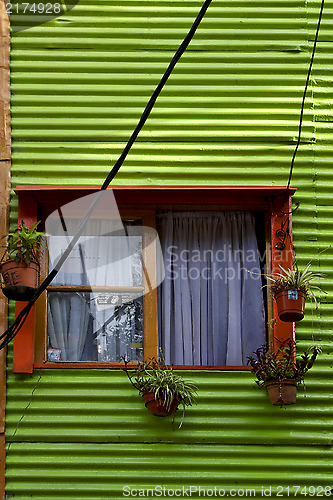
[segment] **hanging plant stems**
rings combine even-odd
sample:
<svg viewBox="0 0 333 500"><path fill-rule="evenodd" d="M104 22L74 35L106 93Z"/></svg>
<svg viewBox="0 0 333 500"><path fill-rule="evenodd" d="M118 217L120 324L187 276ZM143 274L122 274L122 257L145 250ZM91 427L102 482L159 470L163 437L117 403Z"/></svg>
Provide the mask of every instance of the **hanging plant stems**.
<svg viewBox="0 0 333 500"><path fill-rule="evenodd" d="M0 271L2 275L4 285L2 291L6 297L13 300L26 301L32 298L38 287L39 269L38 257L39 255L42 237L46 236L45 233L37 231L38 222L33 225L30 229L22 221L18 228L14 231L2 237L7 239L7 244L5 253L0 263Z"/></svg>
<svg viewBox="0 0 333 500"><path fill-rule="evenodd" d="M121 357L124 362L124 370L130 382L137 391L141 394L145 401L147 409L157 416L165 416L173 414L177 409L178 405L183 405L183 413L179 429L183 422L186 406L191 406L196 403L195 397L197 393L197 388L194 384L187 382L171 368L165 366L164 360L152 358L147 361L138 363L137 367L130 372L128 366L128 361Z"/></svg>
<svg viewBox="0 0 333 500"><path fill-rule="evenodd" d="M253 356L248 356L248 363L251 367L251 371L256 377L256 382L260 387L265 386L269 386L273 383L277 384L279 389L279 396L274 404L280 405L291 404L283 398L282 387L285 381L292 381L295 386L301 385L305 386L304 378L309 369L311 369L317 357L321 352L321 348L316 345L311 346L299 356L296 355L296 342L290 339L285 346L283 343L276 352L270 352L268 347L265 343L255 351Z"/></svg>

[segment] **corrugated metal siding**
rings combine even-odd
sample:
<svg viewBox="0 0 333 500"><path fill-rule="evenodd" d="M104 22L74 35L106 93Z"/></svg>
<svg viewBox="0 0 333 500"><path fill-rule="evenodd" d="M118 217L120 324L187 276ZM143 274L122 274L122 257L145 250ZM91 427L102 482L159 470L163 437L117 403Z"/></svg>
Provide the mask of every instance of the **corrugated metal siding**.
<svg viewBox="0 0 333 500"><path fill-rule="evenodd" d="M127 496L122 493L134 488L138 497L141 488L151 492L143 498L152 498L152 487L158 492L165 488L165 498L176 497L175 490L188 491L179 498L198 498L201 487L200 497L204 498L204 490L212 497L222 497L225 489L225 496L262 497L275 497L283 492L285 497L290 486L290 497L294 497L295 487L301 483L303 491L312 492L311 488L314 484L329 485L331 481L332 450L316 449L307 446L301 447L279 446L272 448L218 445L217 446L148 444L143 447L139 445L118 445L102 444L97 447L91 444L81 444L73 446L67 444L53 445L52 450L45 444L16 445L9 463L18 467L19 472L12 483L22 499L33 498L37 500L53 499L62 500L66 498L86 499L123 498ZM325 490L315 489L315 493L325 496ZM51 489L56 479L57 489ZM217 494L209 494L215 487ZM272 471L272 463L276 465ZM279 485L274 487L272 483Z"/></svg>
<svg viewBox="0 0 333 500"><path fill-rule="evenodd" d="M328 444L330 437L330 424L332 417L328 400L330 385L329 381L320 380L319 373L326 372L323 362L316 373L308 375L307 397L299 390L298 405L283 410L268 405L266 391L256 389L251 373L223 372L185 372L184 377L195 382L199 388L198 405L187 410L185 423L178 432L169 419L152 417L143 405L142 399L129 384L124 372L103 370L42 371L42 377L33 396L33 403L29 408L19 429L17 439L31 442L45 441L54 442L152 442L169 441L183 443L276 444ZM14 431L17 423L27 403L27 394L31 393L38 378L38 372L34 378L21 380L20 386L8 387L8 400L7 420L8 438ZM323 411L318 415L318 404Z"/></svg>
<svg viewBox="0 0 333 500"><path fill-rule="evenodd" d="M300 391L297 405L283 409L269 405L265 392L254 387L253 378L249 373L193 371L183 373L186 378L196 382L199 388L198 405L187 409L183 428L177 430L180 414L174 420L153 417L144 407L142 399L129 385L125 373L117 371L44 371L38 384L39 372L28 378L11 376L8 389L7 424L8 441L14 432L21 415L25 412L7 456L7 491L19 498L47 499L52 498L94 499L107 498L122 498L122 488L128 484L133 488L153 488L158 485L174 488L193 485L204 488L255 488L258 497L262 487L272 486L277 494L277 486L329 486L332 479L332 447L327 445L331 438L332 408L330 398L331 383L323 377L325 365L321 367L308 376L307 397ZM34 389L34 395L30 406L25 410Z"/></svg>
<svg viewBox="0 0 333 500"><path fill-rule="evenodd" d="M322 344L324 353L308 377L306 399L301 391L295 406L282 409L270 406L265 393L256 389L250 373L193 371L184 374L199 386L198 406L188 409L182 429L173 429L170 419L156 419L149 414L120 371L41 371L42 377L30 399L40 372L31 377L8 375L7 440L15 433L7 461L7 491L20 499L45 500L123 498L121 487L180 487L190 485L226 488L256 488L256 496L261 496L261 486L275 488L270 496L276 496L278 486L332 486L332 325L333 257L330 249L318 258L320 269L328 274L323 287L330 293L321 299L318 311L309 305L307 317L296 328L301 347L314 340ZM320 1L213 1L193 41L160 96L155 109L117 177L117 184L197 184L284 185L287 181L291 157L296 143L300 105L320 6ZM13 183L101 183L122 150L157 82L202 5L202 1L141 0L93 1L82 1L67 15L44 26L13 34L12 48ZM332 48L333 0L326 0L323 20L313 71L313 79L307 95L302 144L296 159L293 185L299 189L294 199L302 203L294 218L294 238L299 259L304 263L333 240L333 211L330 200L332 185Z"/></svg>
<svg viewBox="0 0 333 500"><path fill-rule="evenodd" d="M303 0L268 2L228 1L214 0L192 42L171 76L117 179L118 183L217 183L234 184L283 183L287 175L297 130L300 103L309 60L306 10ZM140 2L81 1L68 15L41 27L29 29L13 36L12 67L14 164L14 178L26 183L64 183L64 172L69 183L83 182L101 183L135 126L152 92L202 5L201 1L146 1ZM308 142L314 141L311 96L305 114L303 134ZM277 172L273 181L272 168Z"/></svg>

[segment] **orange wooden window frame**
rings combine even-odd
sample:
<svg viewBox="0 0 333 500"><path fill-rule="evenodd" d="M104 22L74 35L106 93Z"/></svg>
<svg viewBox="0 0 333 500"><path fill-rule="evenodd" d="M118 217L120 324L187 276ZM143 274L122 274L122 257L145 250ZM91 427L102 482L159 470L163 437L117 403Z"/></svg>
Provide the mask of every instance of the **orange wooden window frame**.
<svg viewBox="0 0 333 500"><path fill-rule="evenodd" d="M292 254L291 197L296 190L292 188L259 186L154 186L113 186L112 189L119 207L125 206L129 209L155 210L162 207L169 208L181 205L190 207L209 206L221 209L250 210L257 210L266 212L267 233L266 246L269 266L273 273L279 271L279 266L288 267L292 265ZM102 368L119 367L118 363L98 362L40 362L43 356L40 345L35 346L35 337L36 323L45 321L41 315L46 303L46 293L38 299L43 305L36 314L37 306L33 307L25 323L14 340L13 373L32 373L34 368ZM15 189L19 199L19 220L30 226L38 220L43 220L57 208L78 198L99 191L95 186L56 186L19 186ZM281 343L294 338L294 324L281 322L278 318L275 302L268 293L268 312L269 340L271 347L277 349ZM290 238L286 238L284 250L280 252L277 248L279 241L277 232L289 220ZM245 370L250 368L229 366L223 367L183 366L174 368ZM149 317L157 316L153 304L154 298L146 296ZM145 339L145 349L156 350L156 339ZM24 308L24 302L16 302L16 315ZM148 348L147 342L154 344Z"/></svg>

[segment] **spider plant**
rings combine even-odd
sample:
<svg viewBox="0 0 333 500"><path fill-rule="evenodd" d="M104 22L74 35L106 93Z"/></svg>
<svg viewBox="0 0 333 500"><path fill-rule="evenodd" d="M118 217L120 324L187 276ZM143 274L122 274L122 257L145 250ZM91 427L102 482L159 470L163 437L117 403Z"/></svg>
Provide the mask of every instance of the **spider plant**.
<svg viewBox="0 0 333 500"><path fill-rule="evenodd" d="M293 269L286 269L281 266L279 266L282 272L271 276L266 276L271 283L271 288L274 295L281 291L290 290L299 290L304 293L305 297L312 299L316 302L316 298L314 294L314 290L324 291L312 282L319 279L321 279L325 276L322 273L313 271L310 268L312 261L309 262L303 270L300 270L295 259Z"/></svg>
<svg viewBox="0 0 333 500"><path fill-rule="evenodd" d="M171 368L167 367L162 359L151 358L147 361L139 362L136 368L130 371L128 368L128 361L122 358L125 365L124 369L131 383L139 392L142 395L149 393L153 393L156 401L160 404L164 406L169 410L174 400L183 406L183 416L184 418L185 406L191 406L196 403L195 398L197 392L197 388L194 384L187 382ZM183 418L180 425L181 428Z"/></svg>

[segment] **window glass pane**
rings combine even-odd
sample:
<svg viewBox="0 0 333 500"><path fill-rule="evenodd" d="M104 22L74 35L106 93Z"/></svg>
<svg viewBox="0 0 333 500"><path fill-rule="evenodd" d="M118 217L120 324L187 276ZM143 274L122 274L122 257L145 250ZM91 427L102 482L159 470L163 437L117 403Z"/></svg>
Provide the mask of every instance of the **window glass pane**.
<svg viewBox="0 0 333 500"><path fill-rule="evenodd" d="M109 300L111 304L116 304L101 311L101 306L99 306L100 310L96 313L95 324L97 328L94 333L97 343L98 361L120 361L120 357L123 356L127 359L133 361L142 361L143 349L143 316L142 297L138 297L134 299L134 294L110 294Z"/></svg>
<svg viewBox="0 0 333 500"><path fill-rule="evenodd" d="M143 317L142 298L133 293L102 294L96 293L71 293L49 292L48 297L48 361L102 361L119 362L121 357L124 356L132 361L141 361L143 349Z"/></svg>
<svg viewBox="0 0 333 500"><path fill-rule="evenodd" d="M90 224L95 234L81 236L64 264L59 271L52 284L57 285L114 286L142 286L142 228L138 221L124 221L124 229L112 231L112 221L97 220ZM67 247L72 237L69 226L68 236L50 236L48 241L49 251L49 270L51 271L60 256Z"/></svg>
<svg viewBox="0 0 333 500"><path fill-rule="evenodd" d="M118 221L115 231L112 227L112 221L98 220L90 222L89 234L81 237L51 285L64 286L81 286L81 290L48 292L48 359L63 361L106 361L119 362L121 355L135 362L142 359L143 326L142 292L132 287L142 287L142 229L140 221L124 221L124 228L120 231ZM70 221L66 221L68 236L49 236L49 268L52 269L58 258L67 247L72 235ZM82 291L82 287L87 287L87 291ZM116 292L112 287L118 287Z"/></svg>

